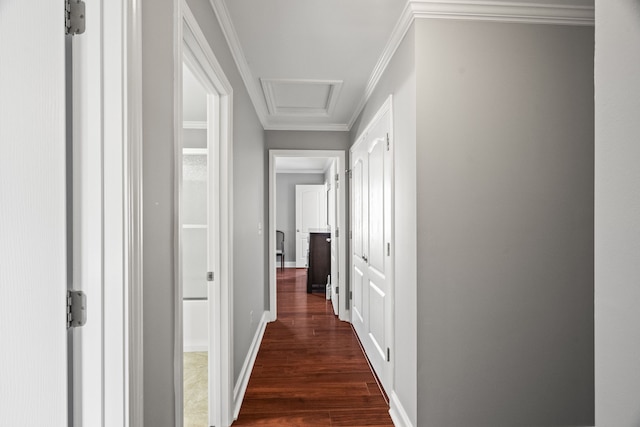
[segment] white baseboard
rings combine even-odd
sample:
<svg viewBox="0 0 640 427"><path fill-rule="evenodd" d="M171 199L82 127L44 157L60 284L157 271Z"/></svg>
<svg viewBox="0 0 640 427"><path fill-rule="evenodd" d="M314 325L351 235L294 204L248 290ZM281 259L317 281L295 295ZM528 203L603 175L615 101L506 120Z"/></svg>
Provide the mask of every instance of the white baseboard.
<svg viewBox="0 0 640 427"><path fill-rule="evenodd" d="M286 269L287 268L296 268L296 262L294 261L285 261L284 265Z"/></svg>
<svg viewBox="0 0 640 427"><path fill-rule="evenodd" d="M205 344L184 346L183 348L183 352L208 352L208 346L205 342Z"/></svg>
<svg viewBox="0 0 640 427"><path fill-rule="evenodd" d="M234 388L233 394L234 402L234 420L237 419L243 400L258 352L265 330L267 324L270 316L270 312L265 311L262 316L255 335L246 358L243 365L237 382Z"/></svg>
<svg viewBox="0 0 640 427"><path fill-rule="evenodd" d="M396 391L392 391L390 397L390 408L389 412L395 427L414 427L409 417L395 392Z"/></svg>

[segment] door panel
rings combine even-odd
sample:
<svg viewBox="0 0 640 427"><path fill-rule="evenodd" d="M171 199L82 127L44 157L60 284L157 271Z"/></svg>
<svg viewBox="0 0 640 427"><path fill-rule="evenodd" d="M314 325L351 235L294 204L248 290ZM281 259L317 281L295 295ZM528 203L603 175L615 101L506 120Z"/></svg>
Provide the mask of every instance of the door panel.
<svg viewBox="0 0 640 427"><path fill-rule="evenodd" d="M66 300L67 280L67 247L65 85L65 40L62 16L64 3L12 0L2 0L0 10L0 204L2 211L0 218L0 329L3 350L0 357L0 418L5 426L39 426L66 427L68 417ZM22 20L17 17L28 17L28 30Z"/></svg>
<svg viewBox="0 0 640 427"><path fill-rule="evenodd" d="M380 272L384 272L385 253L384 217L384 161L385 145L382 138L378 138L373 141L368 157L368 165L369 217L369 261L370 267L374 268Z"/></svg>
<svg viewBox="0 0 640 427"><path fill-rule="evenodd" d="M387 141L390 130L390 114L388 109L370 128L352 149L352 192L353 214L352 221L353 239L352 246L353 310L352 322L373 367L385 389L391 391L392 371L389 357L392 347L392 287L390 247L391 239L391 188L392 166L390 146Z"/></svg>

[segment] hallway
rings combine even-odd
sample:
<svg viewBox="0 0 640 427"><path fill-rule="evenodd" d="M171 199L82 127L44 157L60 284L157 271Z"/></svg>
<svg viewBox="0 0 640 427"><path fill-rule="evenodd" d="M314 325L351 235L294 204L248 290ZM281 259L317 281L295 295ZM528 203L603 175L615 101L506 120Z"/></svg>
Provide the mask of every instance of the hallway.
<svg viewBox="0 0 640 427"><path fill-rule="evenodd" d="M333 314L330 302L320 293L306 294L306 269L287 268L283 271L279 269L277 274L278 292L278 320L267 325L265 333L249 383L238 419L233 426L393 426L386 403L349 324L338 320Z"/></svg>

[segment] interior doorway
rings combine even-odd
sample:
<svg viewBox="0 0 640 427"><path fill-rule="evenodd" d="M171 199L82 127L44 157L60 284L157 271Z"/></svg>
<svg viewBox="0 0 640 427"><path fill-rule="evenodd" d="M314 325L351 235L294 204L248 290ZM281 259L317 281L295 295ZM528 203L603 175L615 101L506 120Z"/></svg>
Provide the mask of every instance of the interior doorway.
<svg viewBox="0 0 640 427"><path fill-rule="evenodd" d="M326 203L322 206L328 210L325 216L326 227L323 231L330 233L332 265L330 278L331 298L334 305L334 310L340 320L350 321L349 302L347 297L346 244L346 198L343 189L345 185L345 152L336 150L269 150L269 279L270 317L272 321L277 319L276 241L276 230L286 227L278 223L278 202L283 194L278 195L278 175L309 173L318 174L320 182L308 182L308 184L325 184ZM286 255L285 266L296 267L296 245L300 244L297 240L297 228L291 226L284 230L289 242L285 249L290 255ZM290 222L295 223L295 219L291 218Z"/></svg>
<svg viewBox="0 0 640 427"><path fill-rule="evenodd" d="M175 364L176 410L175 426L204 425L229 427L233 419L232 402L232 353L231 336L232 324L231 309L232 299L231 282L232 250L230 233L232 216L231 169L232 89L186 2L181 0L180 5L175 73L175 130L176 210L175 233L177 242L175 258L176 284ZM197 377L203 376L207 381L197 381ZM185 396L189 397L187 406Z"/></svg>

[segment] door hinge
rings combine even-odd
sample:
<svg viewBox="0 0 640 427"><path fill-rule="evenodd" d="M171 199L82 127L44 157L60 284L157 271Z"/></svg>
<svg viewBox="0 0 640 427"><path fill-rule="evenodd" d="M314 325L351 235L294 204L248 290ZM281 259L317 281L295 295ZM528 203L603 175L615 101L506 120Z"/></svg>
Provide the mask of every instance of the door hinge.
<svg viewBox="0 0 640 427"><path fill-rule="evenodd" d="M211 282L214 281L214 272L207 272L207 281Z"/></svg>
<svg viewBox="0 0 640 427"><path fill-rule="evenodd" d="M339 286L336 286L335 289L336 296L337 295L339 294Z"/></svg>
<svg viewBox="0 0 640 427"><path fill-rule="evenodd" d="M84 326L86 322L86 296L83 291L69 290L67 293L67 328Z"/></svg>
<svg viewBox="0 0 640 427"><path fill-rule="evenodd" d="M335 181L338 182L339 180L339 174L335 174Z"/></svg>
<svg viewBox="0 0 640 427"><path fill-rule="evenodd" d="M80 0L65 0L65 34L70 35L75 35L85 33L85 3Z"/></svg>
<svg viewBox="0 0 640 427"><path fill-rule="evenodd" d="M339 236L339 230L340 229L336 228L335 233L335 237L338 238Z"/></svg>
<svg viewBox="0 0 640 427"><path fill-rule="evenodd" d="M390 243L387 243L387 256L390 256Z"/></svg>
<svg viewBox="0 0 640 427"><path fill-rule="evenodd" d="M353 295L352 296L352 291L350 291L349 294L349 299L352 299Z"/></svg>
<svg viewBox="0 0 640 427"><path fill-rule="evenodd" d="M386 135L386 148L388 152L390 149L390 140L388 132Z"/></svg>
<svg viewBox="0 0 640 427"><path fill-rule="evenodd" d="M346 171L345 169L345 174L346 174L348 178L352 178L352 171L351 169L347 169Z"/></svg>
<svg viewBox="0 0 640 427"><path fill-rule="evenodd" d="M349 233L349 238L352 239L352 230L350 230Z"/></svg>
<svg viewBox="0 0 640 427"><path fill-rule="evenodd" d="M389 362L390 360L390 348L387 348L387 360L385 361Z"/></svg>

